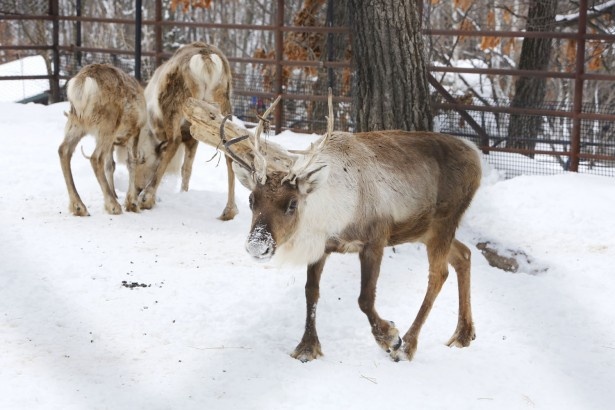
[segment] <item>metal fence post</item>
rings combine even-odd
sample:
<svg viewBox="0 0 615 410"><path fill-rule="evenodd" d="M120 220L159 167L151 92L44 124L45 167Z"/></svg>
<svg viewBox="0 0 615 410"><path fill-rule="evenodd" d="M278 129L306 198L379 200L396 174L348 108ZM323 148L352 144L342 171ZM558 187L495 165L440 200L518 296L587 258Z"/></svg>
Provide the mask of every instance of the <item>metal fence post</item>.
<svg viewBox="0 0 615 410"><path fill-rule="evenodd" d="M135 11L135 45L134 49L135 53L134 57L135 61L135 65L134 69L135 73L135 78L139 81L141 81L141 49L142 27L142 0L136 0Z"/></svg>
<svg viewBox="0 0 615 410"><path fill-rule="evenodd" d="M569 170L577 173L580 160L581 140L581 119L584 87L586 36L587 16L587 0L580 0L579 5L579 18L578 22L576 58L573 102L571 144L570 161Z"/></svg>
<svg viewBox="0 0 615 410"><path fill-rule="evenodd" d="M59 77L60 69L59 44L59 11L58 0L49 0L49 13L52 18L52 56L53 68L50 82L51 102L59 102L61 98L60 93Z"/></svg>
<svg viewBox="0 0 615 410"><path fill-rule="evenodd" d="M333 38L333 33L329 32L327 34L326 42L327 62L331 62L334 61ZM329 28L333 26L333 10L334 4L333 0L327 0L326 28ZM332 67L327 68L327 86L332 89L335 89L334 85L335 80L334 71Z"/></svg>
<svg viewBox="0 0 615 410"><path fill-rule="evenodd" d="M284 25L284 0L278 0L277 7L275 29L275 63L276 71L274 88L276 95L281 95L283 91L283 65L282 67L284 45L283 42L283 33L282 29ZM284 100L282 99L276 109L274 119L275 133L281 133L284 105Z"/></svg>
<svg viewBox="0 0 615 410"><path fill-rule="evenodd" d="M75 57L77 68L81 68L82 62L82 53L79 49L82 45L82 29L81 20L77 19L75 26L75 44L78 49L75 53ZM82 0L76 0L76 17L82 17Z"/></svg>
<svg viewBox="0 0 615 410"><path fill-rule="evenodd" d="M155 68L159 67L162 63L163 44L162 37L162 0L156 0L155 7L155 23L154 27L155 47Z"/></svg>

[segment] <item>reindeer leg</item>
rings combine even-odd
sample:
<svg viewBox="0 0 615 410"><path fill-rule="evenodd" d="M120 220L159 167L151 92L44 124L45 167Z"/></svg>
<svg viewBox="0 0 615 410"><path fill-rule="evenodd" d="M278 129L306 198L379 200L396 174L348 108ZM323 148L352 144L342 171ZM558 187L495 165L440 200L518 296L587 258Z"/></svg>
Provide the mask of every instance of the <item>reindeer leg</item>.
<svg viewBox="0 0 615 410"><path fill-rule="evenodd" d="M455 270L458 278L459 306L458 323L454 333L447 343L448 346L467 347L476 336L472 319L470 291L470 269L471 263L470 259L471 253L467 246L455 239L451 247L448 258L449 262Z"/></svg>
<svg viewBox="0 0 615 410"><path fill-rule="evenodd" d="M140 209L151 209L155 203L156 192L160 183L161 182L168 165L176 153L180 143L178 139L171 141L170 140L162 153L160 163L151 181L147 187L143 192L140 205Z"/></svg>
<svg viewBox="0 0 615 410"><path fill-rule="evenodd" d="M124 205L127 212L139 212L139 208L138 197L139 193L137 190L135 180L136 155L138 138L139 134L131 138L127 141L127 159L126 159L129 176L129 182Z"/></svg>
<svg viewBox="0 0 615 410"><path fill-rule="evenodd" d="M91 164L102 191L105 201L105 208L108 213L113 214L122 214L122 209L118 201L117 201L115 192L111 187L108 181L105 169L113 153L113 143L105 143L113 140L102 136L99 136L97 140L97 145L90 159Z"/></svg>
<svg viewBox="0 0 615 410"><path fill-rule="evenodd" d="M116 166L113 156L114 149L112 148L111 153L107 158L105 162L105 175L109 186L113 194L116 199L118 198L115 188L114 181L114 174Z"/></svg>
<svg viewBox="0 0 615 410"><path fill-rule="evenodd" d="M65 128L65 137L58 150L62 170L69 196L69 209L72 214L76 216L90 216L76 189L73 177L70 163L76 146L85 134L84 130L72 122L70 115Z"/></svg>
<svg viewBox="0 0 615 410"><path fill-rule="evenodd" d="M238 214L238 210L235 201L235 179L234 172L232 168L232 158L226 157L227 172L228 184L227 203L224 210L219 219L224 221L231 220Z"/></svg>
<svg viewBox="0 0 615 410"><path fill-rule="evenodd" d="M417 348L418 337L421 329L427 317L430 312L434 302L448 276L448 268L447 259L450 247L450 240L441 240L435 239L427 242L427 249L429 264L429 274L427 291L418 313L413 323L408 331L403 337L403 345L400 351L396 351L391 354L392 358L397 361L403 359L412 360ZM437 238L438 234L433 236Z"/></svg>
<svg viewBox="0 0 615 410"><path fill-rule="evenodd" d="M306 305L306 317L305 330L301 341L294 351L291 356L303 362L307 362L317 358L323 355L321 349L320 343L318 339L315 322L316 316L316 308L319 297L319 283L326 259L329 254L325 254L320 260L313 264L308 266L307 273L307 279L305 287Z"/></svg>
<svg viewBox="0 0 615 410"><path fill-rule="evenodd" d="M401 344L401 340L399 336L399 332L395 327L394 323L381 319L375 309L375 303L376 287L378 278L384 249L384 245L378 244L365 244L359 255L361 266L361 292L358 301L360 308L366 315L371 326L372 332L378 345L387 352L398 349Z"/></svg>
<svg viewBox="0 0 615 410"><path fill-rule="evenodd" d="M184 159L181 170L182 180L181 191L188 191L189 187L189 182L191 177L193 164L198 146L198 141L191 136L189 132L189 128L187 129L182 128L182 140L185 145Z"/></svg>

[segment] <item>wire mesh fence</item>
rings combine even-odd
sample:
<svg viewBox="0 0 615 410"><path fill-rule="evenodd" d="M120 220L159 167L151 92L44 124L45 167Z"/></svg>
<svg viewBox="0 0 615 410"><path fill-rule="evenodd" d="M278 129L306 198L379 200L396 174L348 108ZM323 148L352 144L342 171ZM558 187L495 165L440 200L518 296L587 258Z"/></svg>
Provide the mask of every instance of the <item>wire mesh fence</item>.
<svg viewBox="0 0 615 410"><path fill-rule="evenodd" d="M608 29L601 17L590 21L594 32L579 38L575 33L579 30L578 4L561 4L558 10L559 30L554 34L553 53L546 76L548 101L516 111L510 109L515 80L522 74L514 66L522 45L520 30L531 2L516 2L515 10L497 6L486 0L475 0L454 3L430 1L423 4L423 20L431 73L453 98L454 103L443 99L439 90L433 89L433 105L438 130L471 139L481 146L491 162L508 175L558 173L571 169L595 174L615 176L615 109L613 83L594 75L608 72L615 55L613 36L599 33ZM301 4L286 4L280 0L267 9L257 7L249 14L239 7L258 3L253 0L235 1L225 5L215 1L210 9L168 11L168 3L158 0L143 7L142 54L136 56L135 39L136 28L134 2L123 1L110 8L96 2L68 1L54 21L50 16L50 0L1 0L0 15L12 17L0 21L3 40L0 46L0 63L37 55L43 59L43 70L33 74L23 70L9 75L44 82L52 75L54 52L58 59L58 78L62 83L85 65L97 62L111 63L146 82L159 64L185 41L202 40L221 45L233 67L234 113L245 122L255 122L277 93L284 94L279 121L280 128L320 133L326 129L326 93L331 86L335 94L336 129L354 131L351 94L351 72L348 55L337 53L346 65L327 65L331 60L325 47L315 54L313 49L306 51L303 62L292 59L283 44L328 40L343 51L351 38L345 31L310 31L300 35L294 30ZM580 40L587 45L583 59L584 73L575 72L575 50ZM583 83L583 103L575 106L574 88L579 80ZM513 129L511 121L533 129L525 135ZM5 91L10 83L23 88L24 81L0 81ZM324 22L325 7L310 17ZM464 110L480 129L479 133L459 111ZM579 135L576 142L573 131Z"/></svg>
<svg viewBox="0 0 615 410"><path fill-rule="evenodd" d="M490 163L510 177L521 175L540 175L561 173L570 170L572 118L564 116L520 115L522 121L529 123L537 123L532 119L538 119L540 125L536 138L512 138L509 132L511 113L476 111L467 111L483 129L488 137L487 141L473 130L459 113L453 110L443 110L436 113L435 122L438 131L460 136L472 140L486 152ZM615 176L615 123L610 120L596 120L581 120L581 131L579 172L608 176ZM597 107L591 104L584 104L584 111L602 114L615 114L615 106L603 106ZM557 110L563 112L570 112L572 104L561 102L545 102L541 109ZM535 147L530 150L516 152L512 147L513 139ZM492 101L493 106L507 106L506 101Z"/></svg>

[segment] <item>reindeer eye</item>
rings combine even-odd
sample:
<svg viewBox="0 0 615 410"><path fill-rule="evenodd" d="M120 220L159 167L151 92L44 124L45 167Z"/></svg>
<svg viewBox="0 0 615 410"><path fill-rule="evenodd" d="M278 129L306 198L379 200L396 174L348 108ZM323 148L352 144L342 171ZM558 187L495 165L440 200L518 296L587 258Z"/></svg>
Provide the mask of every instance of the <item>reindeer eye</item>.
<svg viewBox="0 0 615 410"><path fill-rule="evenodd" d="M288 204L286 212L287 215L290 215L294 213L297 207L297 200L295 199L291 199Z"/></svg>

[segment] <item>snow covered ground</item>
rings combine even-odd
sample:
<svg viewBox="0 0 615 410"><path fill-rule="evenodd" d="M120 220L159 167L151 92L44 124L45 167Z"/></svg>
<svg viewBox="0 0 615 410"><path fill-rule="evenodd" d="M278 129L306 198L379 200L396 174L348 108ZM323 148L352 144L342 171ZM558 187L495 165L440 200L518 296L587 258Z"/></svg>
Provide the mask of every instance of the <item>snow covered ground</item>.
<svg viewBox="0 0 615 410"><path fill-rule="evenodd" d="M45 92L49 90L49 80L45 79L39 80L3 80L0 94L0 102L13 102L23 100ZM0 64L0 77L9 76L43 76L47 75L47 70L43 56L35 55L37 56L30 56L3 64Z"/></svg>
<svg viewBox="0 0 615 410"><path fill-rule="evenodd" d="M77 150L73 163L77 187L92 216L80 219L67 213L68 199L56 152L63 136L65 103L48 106L0 103L0 409L402 409L612 409L615 398L615 179L588 175L522 176L503 181L487 166L483 183L459 230L459 238L473 247L472 298L477 338L468 349L445 347L457 321L456 275L451 275L423 329L414 361L394 363L378 348L356 301L359 291L359 265L356 255L333 255L325 268L318 314L318 329L325 357L303 364L288 356L302 336L304 321L304 267L277 268L252 262L243 248L250 221L246 189L237 187L240 214L230 223L216 220L226 201L226 172L223 163L207 162L214 150L200 146L189 193L180 193L177 179L168 177L159 193L160 199L154 210L113 216L104 213L102 197L88 161ZM424 295L428 275L424 247L412 243L386 250L376 303L381 315L404 331L410 326ZM507 248L522 250L535 260L516 275L490 267L474 245L487 239ZM127 183L125 167L118 166L116 186L122 202ZM305 146L310 136L286 133L278 141ZM83 141L86 154L92 151L93 139Z"/></svg>

